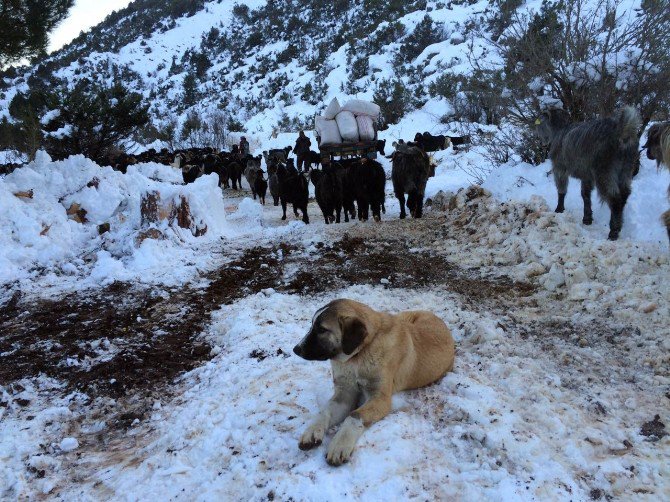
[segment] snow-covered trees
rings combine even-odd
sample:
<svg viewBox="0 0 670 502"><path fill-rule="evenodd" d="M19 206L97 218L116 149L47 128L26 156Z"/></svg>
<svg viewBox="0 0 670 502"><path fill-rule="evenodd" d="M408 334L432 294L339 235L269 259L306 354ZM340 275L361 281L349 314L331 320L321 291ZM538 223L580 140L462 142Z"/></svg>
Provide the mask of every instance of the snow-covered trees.
<svg viewBox="0 0 670 502"><path fill-rule="evenodd" d="M532 15L515 15L494 46L504 62L503 69L511 117L519 122L529 122L541 106L560 105L577 121L611 113L622 105L633 105L640 109L644 125L660 110L670 108L670 54L667 49L670 30L670 0L644 0L639 10L634 11L623 7L617 2L590 2L586 0L564 0L559 2L547 1L540 11Z"/></svg>
<svg viewBox="0 0 670 502"><path fill-rule="evenodd" d="M82 79L71 89L66 89L60 92L53 92L44 87L31 89L28 94L17 94L10 106L12 122L4 121L0 126L3 132L3 139L9 143L3 146L22 152L32 157L39 148L45 148L53 158L64 158L74 154L83 154L94 160L101 160L111 151L122 147L129 138L148 122L148 107L139 94L130 92L118 81L108 86Z"/></svg>
<svg viewBox="0 0 670 502"><path fill-rule="evenodd" d="M0 68L24 58L30 58L44 53L48 43L48 35L59 22L63 20L74 3L74 0L1 0L0 5Z"/></svg>

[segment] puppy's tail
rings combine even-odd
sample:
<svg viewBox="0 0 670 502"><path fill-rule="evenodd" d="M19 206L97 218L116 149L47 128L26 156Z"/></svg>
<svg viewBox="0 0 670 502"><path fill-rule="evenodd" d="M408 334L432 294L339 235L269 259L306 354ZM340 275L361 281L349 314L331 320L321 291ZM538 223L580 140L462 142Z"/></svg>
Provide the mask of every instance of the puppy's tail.
<svg viewBox="0 0 670 502"><path fill-rule="evenodd" d="M617 131L621 144L624 148L631 147L638 148L639 140L639 134L638 132L641 126L641 119L639 113L634 107L627 106L617 111L614 117L617 123Z"/></svg>

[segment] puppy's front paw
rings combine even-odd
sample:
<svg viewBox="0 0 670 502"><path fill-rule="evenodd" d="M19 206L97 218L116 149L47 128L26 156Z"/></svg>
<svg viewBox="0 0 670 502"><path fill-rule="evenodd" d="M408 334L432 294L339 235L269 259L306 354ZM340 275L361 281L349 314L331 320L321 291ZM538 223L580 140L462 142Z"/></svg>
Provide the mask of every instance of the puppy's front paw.
<svg viewBox="0 0 670 502"><path fill-rule="evenodd" d="M349 461L352 455L354 449L355 443L344 441L336 441L337 435L330 444L326 457L327 463L332 466L339 466Z"/></svg>
<svg viewBox="0 0 670 502"><path fill-rule="evenodd" d="M339 466L349 461L351 457L357 441L364 429L362 422L349 416L345 421L340 429L334 437L329 446L326 458L327 463L332 466Z"/></svg>
<svg viewBox="0 0 670 502"><path fill-rule="evenodd" d="M312 424L303 434L299 442L299 448L302 450L309 450L314 448L318 446L322 443L323 438L325 434L325 428L320 424Z"/></svg>

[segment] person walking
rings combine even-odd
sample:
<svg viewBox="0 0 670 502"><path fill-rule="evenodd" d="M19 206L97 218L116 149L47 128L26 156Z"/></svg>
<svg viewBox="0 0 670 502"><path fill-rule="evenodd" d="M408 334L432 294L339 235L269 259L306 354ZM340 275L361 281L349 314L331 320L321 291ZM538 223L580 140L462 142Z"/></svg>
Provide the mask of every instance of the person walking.
<svg viewBox="0 0 670 502"><path fill-rule="evenodd" d="M244 157L250 154L250 147L248 142L244 136L243 135L240 139L239 149L240 151L240 155Z"/></svg>
<svg viewBox="0 0 670 502"><path fill-rule="evenodd" d="M296 156L297 166L298 171L303 171L303 168L306 168L306 161L310 151L311 143L310 139L305 135L304 131L300 131L299 136L297 140L294 148L294 152Z"/></svg>

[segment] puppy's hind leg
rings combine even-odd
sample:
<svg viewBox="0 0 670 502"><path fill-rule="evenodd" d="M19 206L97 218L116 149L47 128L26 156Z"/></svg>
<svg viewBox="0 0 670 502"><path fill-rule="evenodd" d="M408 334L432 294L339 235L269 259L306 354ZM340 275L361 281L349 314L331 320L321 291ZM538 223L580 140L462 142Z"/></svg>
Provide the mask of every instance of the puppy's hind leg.
<svg viewBox="0 0 670 502"><path fill-rule="evenodd" d="M359 394L357 388L353 387L346 387L344 388L337 388L333 396L328 403L327 407L319 413L303 434L299 442L299 448L302 450L308 450L320 445L327 430L331 427L340 424L356 406Z"/></svg>

